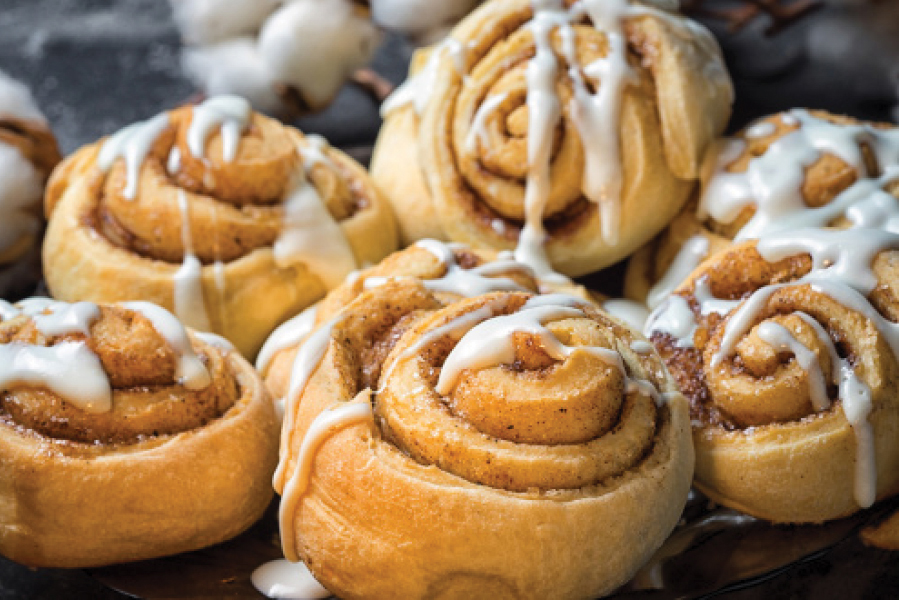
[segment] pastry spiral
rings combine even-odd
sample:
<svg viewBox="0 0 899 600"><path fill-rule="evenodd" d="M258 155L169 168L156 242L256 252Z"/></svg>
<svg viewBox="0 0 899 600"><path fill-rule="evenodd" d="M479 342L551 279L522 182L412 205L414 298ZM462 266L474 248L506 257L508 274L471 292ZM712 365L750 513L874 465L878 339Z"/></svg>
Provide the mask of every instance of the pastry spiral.
<svg viewBox="0 0 899 600"><path fill-rule="evenodd" d="M0 73L0 296L26 294L39 277L39 242L43 227L40 207L44 186L52 170L61 159L56 140L44 117L37 108L26 87Z"/></svg>
<svg viewBox="0 0 899 600"><path fill-rule="evenodd" d="M658 348L675 380L690 400L697 459L694 485L713 499L753 515L777 522L820 522L845 516L899 492L899 339L896 260L899 255L899 234L869 229L846 230L808 229L763 236L760 241L741 242L708 258L650 317L646 332Z"/></svg>
<svg viewBox="0 0 899 600"><path fill-rule="evenodd" d="M72 304L31 298L17 305L0 304L0 527L0 553L28 566L85 567L138 560L193 550L229 539L247 528L262 515L272 495L268 480L277 462L277 420L261 380L248 363L222 338L187 332L171 314L150 303L137 302L120 305Z"/></svg>
<svg viewBox="0 0 899 600"><path fill-rule="evenodd" d="M117 301L143 299L170 309L191 327L224 335L246 356L253 357L270 331L282 321L319 299L361 263L378 261L395 248L395 228L390 210L357 163L316 136L308 136L251 111L247 102L235 97L216 97L199 106L182 108L131 126L104 141L81 149L55 172L45 200L50 221L43 255L48 286L55 296L65 300Z"/></svg>
<svg viewBox="0 0 899 600"><path fill-rule="evenodd" d="M448 597L591 598L620 586L661 543L679 518L689 487L693 459L686 405L654 351L641 337L583 300L560 294L540 295L511 291L491 293L446 304L417 279L395 279L362 292L341 314L314 332L297 356L284 420L281 460L274 482L282 496L280 518L282 543L288 560L302 559L318 580L341 598Z"/></svg>
<svg viewBox="0 0 899 600"><path fill-rule="evenodd" d="M385 105L386 118L372 160L372 177L396 207L403 241L432 237L499 249L517 248L517 255L543 272L552 267L568 275L588 274L625 256L658 232L682 207L699 173L701 158L711 140L722 131L729 114L732 91L716 42L704 28L653 3L496 0L483 4L461 22L444 42L415 56L410 79Z"/></svg>
<svg viewBox="0 0 899 600"><path fill-rule="evenodd" d="M841 228L874 227L899 232L899 129L892 125L866 122L825 112L796 109L757 120L733 137L714 144L707 157L700 193L696 202L689 203L664 232L634 255L629 262L625 285L625 295L655 308L706 257L736 241L758 238L765 234L797 228L830 226Z"/></svg>

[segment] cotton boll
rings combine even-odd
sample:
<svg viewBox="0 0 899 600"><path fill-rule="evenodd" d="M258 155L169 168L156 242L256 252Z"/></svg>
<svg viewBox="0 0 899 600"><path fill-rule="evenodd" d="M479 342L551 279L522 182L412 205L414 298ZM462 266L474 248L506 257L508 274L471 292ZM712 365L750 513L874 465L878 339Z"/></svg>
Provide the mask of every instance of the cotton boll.
<svg viewBox="0 0 899 600"><path fill-rule="evenodd" d="M8 117L33 120L46 124L46 119L40 111L35 102L32 95L26 86L0 71L0 117Z"/></svg>
<svg viewBox="0 0 899 600"><path fill-rule="evenodd" d="M251 38L239 38L213 45L189 48L185 48L182 55L182 66L188 77L209 95L232 94L244 97L258 110L272 114L277 114L282 110L281 100L275 92L273 80L265 63L260 56L255 40Z"/></svg>
<svg viewBox="0 0 899 600"><path fill-rule="evenodd" d="M311 108L320 108L330 102L350 74L368 62L376 47L379 35L371 21L356 13L350 0L295 0L276 11L263 25L259 39L259 51L273 78L296 89Z"/></svg>
<svg viewBox="0 0 899 600"><path fill-rule="evenodd" d="M185 41L192 44L210 44L234 37L256 33L266 19L280 4L280 0L170 0L175 20Z"/></svg>
<svg viewBox="0 0 899 600"><path fill-rule="evenodd" d="M0 144L0 255L18 241L21 235L29 233L36 233L40 226L39 209L43 188L41 176L29 160L25 158L17 148Z"/></svg>
<svg viewBox="0 0 899 600"><path fill-rule="evenodd" d="M377 24L386 29L414 36L428 35L432 30L442 29L460 19L469 12L478 4L480 0L446 0L438 2L431 0L371 0L372 18Z"/></svg>

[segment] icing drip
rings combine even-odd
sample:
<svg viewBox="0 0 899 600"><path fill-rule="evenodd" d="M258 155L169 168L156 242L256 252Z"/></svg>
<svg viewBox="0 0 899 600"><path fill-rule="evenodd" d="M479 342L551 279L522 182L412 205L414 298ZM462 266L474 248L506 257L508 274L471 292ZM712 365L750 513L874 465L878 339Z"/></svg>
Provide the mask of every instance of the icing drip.
<svg viewBox="0 0 899 600"><path fill-rule="evenodd" d="M166 340L178 356L178 362L176 368L176 377L179 383L189 390L203 390L211 384L211 376L203 363L195 352L191 344L186 330L176 317L161 307L148 302L136 301L138 302L127 302L120 304L125 308L139 312L151 322L155 330Z"/></svg>
<svg viewBox="0 0 899 600"><path fill-rule="evenodd" d="M124 158L126 166L126 184L123 193L124 197L133 200L136 194L138 183L138 175L145 159L156 140L169 125L170 121L167 113L163 113L145 121L135 123L124 128L111 136L103 143L97 158L97 165L103 173L107 173L119 158Z"/></svg>
<svg viewBox="0 0 899 600"><path fill-rule="evenodd" d="M456 71L460 76L465 76L465 49L462 43L452 37L448 37L431 50L426 62L422 69L402 83L381 105L380 114L382 118L387 118L392 112L409 105L413 107L417 115L421 116L429 104L433 91L437 86L438 68L444 57L448 57L452 61Z"/></svg>
<svg viewBox="0 0 899 600"><path fill-rule="evenodd" d="M658 404L665 399L649 381L631 379L627 374L621 356L616 350L592 346L566 346L545 325L549 322L564 319L584 317L584 312L575 306L580 302L573 298L561 295L548 295L533 297L516 313L496 317L479 323L465 333L444 361L435 389L438 394L447 395L454 389L462 372L469 369L477 370L503 364L512 364L515 360L514 334L524 332L538 337L543 351L556 360L563 360L578 351L587 352L620 371L626 383L627 393L638 392L651 396Z"/></svg>
<svg viewBox="0 0 899 600"><path fill-rule="evenodd" d="M16 306L8 305L5 318L9 318L22 314L29 316L33 321L37 329L46 336L62 336L72 334L81 334L90 337L90 327L100 316L100 310L96 304L88 302L79 302L71 304L40 297L23 299Z"/></svg>
<svg viewBox="0 0 899 600"><path fill-rule="evenodd" d="M106 412L112 409L112 395L110 383L98 357L84 342L65 341L49 347L18 343L0 344L0 390L16 383L43 385L77 407L88 412ZM15 305L4 302L0 303L0 318L7 319L25 315L32 319L37 330L48 337L78 334L91 337L90 327L100 316L100 309L95 303L83 302L70 304L46 298L29 298ZM160 307L144 302L122 303L125 308L139 312L149 319L158 333L166 339L179 356L176 376L185 387L192 390L203 389L211 383L208 371L193 350L183 326L169 313Z"/></svg>
<svg viewBox="0 0 899 600"><path fill-rule="evenodd" d="M623 321L632 328L638 331L642 331L649 316L649 313L643 305L630 300L617 298L607 300L602 304L602 308L611 315Z"/></svg>
<svg viewBox="0 0 899 600"><path fill-rule="evenodd" d="M297 505L308 488L316 454L320 447L338 431L359 423L367 423L373 420L372 406L367 396L370 392L366 391L361 394L366 396L365 402L351 402L343 403L318 415L306 431L297 457L294 472L284 487L279 511L280 536L284 555L289 561L296 562L300 560L296 547L293 515ZM286 461L282 453L282 464Z"/></svg>
<svg viewBox="0 0 899 600"><path fill-rule="evenodd" d="M402 360L411 356L438 340L448 336L456 342L474 327L482 322L495 316L498 311L505 307L506 302L503 298L489 302L475 310L455 318L445 324L425 333L414 343L396 357L381 377L382 385L376 392L381 394L384 386L396 367Z"/></svg>
<svg viewBox="0 0 899 600"><path fill-rule="evenodd" d="M266 597L274 599L301 599L305 600L331 598L331 593L316 581L314 577L305 565L301 563L293 563L283 559L278 559L264 564L252 572L251 580L255 588Z"/></svg>
<svg viewBox="0 0 899 600"><path fill-rule="evenodd" d="M899 129L882 130L865 124L839 125L813 116L805 110L795 109L780 118L783 124L798 124L799 128L772 142L766 152L750 160L746 172L729 174L725 169L735 159L731 152L725 152L719 158L716 171L708 183L700 204L699 213L701 218L708 214L722 223L730 223L747 207L755 207L755 214L736 236L737 240L757 238L768 232L799 227L824 226L834 219L844 214L849 207L871 195L881 193L884 185L896 178L896 167L899 162ZM802 191L806 170L826 153L836 156L855 170L858 179L829 204L818 208L809 207L803 202ZM886 172L885 176L867 172L862 145L869 148L878 165ZM755 132L769 123L760 123L749 130Z"/></svg>
<svg viewBox="0 0 899 600"><path fill-rule="evenodd" d="M184 248L184 255L182 264L174 276L174 306L176 316L185 324L196 329L206 331L210 330L211 326L205 304L202 280L202 265L193 251L192 237L190 225L188 200L184 191L178 190L178 201L182 222L182 241Z"/></svg>
<svg viewBox="0 0 899 600"><path fill-rule="evenodd" d="M331 289L340 284L348 274L358 267L355 255L341 227L329 212L318 191L308 178L314 164L322 164L333 167L333 162L324 154L327 144L322 137L314 136L309 141L309 146L299 146L298 151L303 158L303 171L297 174L293 186L284 201L284 217L282 231L272 248L278 266L286 267L301 262L322 281L326 288Z"/></svg>
<svg viewBox="0 0 899 600"><path fill-rule="evenodd" d="M313 332L299 349L294 360L291 373L289 390L285 400L284 418L282 427L280 455L281 459L273 476L273 485L277 490L285 484L286 457L292 440L294 422L299 404L309 380L317 369L328 348L333 327L338 323L341 317L337 316L321 326Z"/></svg>
<svg viewBox="0 0 899 600"><path fill-rule="evenodd" d="M446 273L439 278L422 280L423 285L431 291L452 293L467 297L473 297L496 291L529 291L513 280L496 275L519 273L533 278L534 273L527 265L500 256L496 261L486 263L470 269L463 269L457 262L451 246L435 240L419 240L415 245L433 254L446 268Z"/></svg>
<svg viewBox="0 0 899 600"><path fill-rule="evenodd" d="M647 319L644 333L645 337L651 337L656 332L668 334L675 339L675 345L679 348L694 348L693 340L697 327L695 316L686 299L678 295L671 295L654 310Z"/></svg>
<svg viewBox="0 0 899 600"><path fill-rule="evenodd" d="M112 408L112 393L108 378L98 358L84 342L72 342L66 341L50 347L43 347L17 343L0 344L0 390L7 391L16 384L34 385L46 388L80 409L92 413L109 412Z"/></svg>
<svg viewBox="0 0 899 600"><path fill-rule="evenodd" d="M224 337L214 333L208 332L195 332L195 336L203 342L221 350L229 352L235 350L235 348L231 342Z"/></svg>
<svg viewBox="0 0 899 600"><path fill-rule="evenodd" d="M702 261L707 256L709 249L709 242L707 238L701 235L695 235L686 242L678 253L665 275L652 288L649 292L646 300L647 306L651 309L658 307L661 303Z"/></svg>
<svg viewBox="0 0 899 600"><path fill-rule="evenodd" d="M317 311L317 305L308 308L276 328L268 338L260 351L256 361L256 369L263 374L270 366L272 360L277 353L285 349L299 344L314 328Z"/></svg>
<svg viewBox="0 0 899 600"><path fill-rule="evenodd" d="M181 166L181 154L180 150L177 146L173 146L168 156L166 166L167 173L172 176L176 175L180 172Z"/></svg>
<svg viewBox="0 0 899 600"><path fill-rule="evenodd" d="M550 194L551 154L552 135L562 116L562 107L555 89L558 65L551 43L551 32L559 25L566 22L569 17L560 0L534 0L534 17L528 25L534 38L535 56L528 62L526 71L527 91L527 106L529 118L529 132L527 140L527 152L528 168L524 198L525 224L520 233L515 255L516 259L531 266L541 278L551 278L555 273L551 266L543 245L547 236L543 223L543 214Z"/></svg>
<svg viewBox="0 0 899 600"><path fill-rule="evenodd" d="M205 158L205 147L208 138L216 127L220 128L222 140L222 157L225 162L231 162L235 160L241 135L245 130L249 123L252 112L251 106L244 98L230 95L214 96L194 108L190 125L187 132L187 144L192 155L197 158Z"/></svg>
<svg viewBox="0 0 899 600"><path fill-rule="evenodd" d="M789 352L793 354L797 363L809 375L809 392L812 405L816 411L826 410L831 405L827 392L827 384L816 354L796 339L786 327L775 322L765 321L758 326L757 333L759 338L768 345L780 352Z"/></svg>
<svg viewBox="0 0 899 600"><path fill-rule="evenodd" d="M476 152L478 142L484 143L487 136L486 124L487 120L503 103L508 97L508 93L504 92L499 94L488 96L479 107L475 114L470 128L465 141L465 150L470 153Z"/></svg>

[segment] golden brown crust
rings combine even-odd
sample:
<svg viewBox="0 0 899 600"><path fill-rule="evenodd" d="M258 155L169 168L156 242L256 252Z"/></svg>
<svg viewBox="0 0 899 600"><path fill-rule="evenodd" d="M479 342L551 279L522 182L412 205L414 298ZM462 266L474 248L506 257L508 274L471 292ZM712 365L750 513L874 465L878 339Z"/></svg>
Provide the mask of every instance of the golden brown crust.
<svg viewBox="0 0 899 600"><path fill-rule="evenodd" d="M305 166L298 148L311 150L313 142L296 130L254 113L231 162L222 159L222 137L217 131L210 136L204 158L193 157L185 137L192 118L192 108L184 107L169 114L169 124L155 141L139 172L137 191L133 200L124 194L128 176L125 161L119 160L105 174L97 164L102 141L79 150L57 169L48 187L44 208L51 218L44 249L44 267L50 292L61 299L109 302L139 298L175 310L175 275L182 265L186 250L181 203L188 205L191 249L201 264L202 304L212 330L229 338L247 357L253 357L267 334L282 321L319 299L328 289L321 275L306 258L288 263L277 259L272 247L283 230L286 196L305 173L345 236L357 263L376 262L395 248L395 227L389 207L371 184L364 169L341 151L328 147L321 150L326 159ZM166 166L172 150L177 148L181 164L173 176Z"/></svg>
<svg viewBox="0 0 899 600"><path fill-rule="evenodd" d="M410 73L429 69L430 99L421 116L409 105L389 112L372 160L373 177L396 208L404 243L423 237L447 238L502 250L514 247L524 220L524 196L529 128L526 100L525 71L534 53L534 42L526 25L533 13L527 0L488 3L457 26L451 36L465 49L464 58L451 58L448 52L433 48L418 52ZM556 87L564 117L552 136L551 189L543 219L551 237L546 247L555 267L568 275L578 275L599 269L630 253L664 226L687 199L707 145L722 130L729 113L730 89L725 77L709 73L716 68L724 73L718 49L677 19L654 16L631 17L624 24L635 78L625 86L619 127L624 188L618 242L604 241L598 208L586 199L582 188L585 152L569 109L572 87L565 79ZM578 60L584 65L608 53L607 35L585 20L575 25ZM489 96L496 104L484 119L484 134L470 143L473 120ZM561 36L554 34L551 41L558 59L564 64ZM432 52L442 53L425 67Z"/></svg>
<svg viewBox="0 0 899 600"><path fill-rule="evenodd" d="M253 368L233 350L222 350L192 336L192 343L215 379L204 393L212 398L197 397L162 371L144 373L161 383L118 387L135 381L116 381L116 373L134 378L130 365L136 358L114 352L122 363L103 362L113 384L114 409L108 413L85 413L47 389L19 384L4 392L0 417L0 554L28 566L81 568L145 559L197 549L229 539L247 528L260 517L271 499L270 477L277 459L277 421L268 395ZM134 337L146 325L141 318L116 307L106 307L92 330L94 346L113 352L106 342ZM35 411L61 421L52 427L19 419L10 405L36 401ZM137 331L127 327L125 332L100 331L105 327L118 328L129 315L139 322ZM155 343L152 334L142 340L162 350L162 363L170 349ZM136 415L143 428L130 422L135 413L146 407L150 412ZM4 324L3 329L20 327L22 317ZM145 361L152 362L154 355L142 353ZM212 401L211 412L200 408Z"/></svg>
<svg viewBox="0 0 899 600"><path fill-rule="evenodd" d="M315 455L309 487L290 518L299 553L318 579L342 598L432 597L539 597L585 598L607 593L625 581L667 535L679 517L688 490L692 461L686 406L678 393L659 407L641 393L623 393L618 376L603 365L597 370L582 368L592 360L583 356L559 363L525 337L515 339L518 359L514 365L464 372L453 392L441 399L431 387L451 341L443 336L420 346L425 333L488 305L513 314L529 296L516 293L497 293L443 305L414 280L398 280L364 292L348 307L332 330L329 349L303 393L285 443L285 483L293 477L300 445L316 417L339 404L370 401L364 386L378 387L373 397L375 420L330 433ZM640 337L593 308L584 307L585 317L551 323L553 334L566 343L617 347L631 376L649 379L664 392L674 389L657 357L635 355L627 345ZM588 391L571 406L583 403L610 409L589 417L592 429L541 426L541 414L565 403L562 396L584 385ZM530 406L506 404L514 414L503 416L483 404L495 406L499 397L475 399L483 377L490 379L486 387L541 389ZM632 427L648 432L636 453L625 452L621 432ZM613 425L605 419L621 405L643 405L650 418L615 415ZM391 346L385 363L375 369L368 363L380 361L384 352L365 352L380 340ZM378 370L377 380L364 375Z"/></svg>

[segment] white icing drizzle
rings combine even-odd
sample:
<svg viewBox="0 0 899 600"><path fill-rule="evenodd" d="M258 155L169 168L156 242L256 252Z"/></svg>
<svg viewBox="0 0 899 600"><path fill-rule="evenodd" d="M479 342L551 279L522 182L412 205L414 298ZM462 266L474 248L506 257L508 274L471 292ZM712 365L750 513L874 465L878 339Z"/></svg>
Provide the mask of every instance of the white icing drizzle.
<svg viewBox="0 0 899 600"><path fill-rule="evenodd" d="M6 391L16 384L24 384L45 387L78 408L87 412L96 413L109 412L112 408L112 393L110 383L99 359L84 342L65 341L53 346L45 347L19 343L0 344L0 390Z"/></svg>
<svg viewBox="0 0 899 600"><path fill-rule="evenodd" d="M884 190L899 179L899 129L882 130L865 124L840 125L816 117L804 110L796 109L780 116L784 125L800 125L798 129L773 142L764 154L750 159L747 171L740 173L727 173L726 168L737 159L747 145L740 139L723 140L719 145L714 172L705 187L698 212L700 218L710 215L719 222L730 223L747 207L754 207L755 214L734 237L736 241L757 238L778 232L811 227L825 227L841 217L848 219L851 228L874 228L899 233L899 200ZM857 180L824 206L808 207L801 196L806 170L825 153L832 153L856 170ZM675 287L689 274L677 269L682 254L694 255L685 244L665 278L666 286ZM761 121L747 128L746 137L751 139L771 135L777 128L771 121ZM863 142L870 149L882 172L878 175L868 173L861 150Z"/></svg>
<svg viewBox="0 0 899 600"><path fill-rule="evenodd" d="M326 288L332 289L341 283L347 275L358 267L354 252L340 225L329 212L317 189L309 180L311 169L316 164L334 165L324 152L328 144L319 136L308 136L309 145L298 145L298 151L303 159L303 170L296 175L292 188L283 202L284 213L282 230L273 247L276 264L285 267L301 262L322 281Z"/></svg>
<svg viewBox="0 0 899 600"><path fill-rule="evenodd" d="M757 139L766 137L776 132L777 128L775 124L769 121L759 121L749 126L745 132L745 136L749 139Z"/></svg>
<svg viewBox="0 0 899 600"><path fill-rule="evenodd" d="M736 240L753 239L774 231L800 227L823 226L844 213L851 206L872 194L881 193L884 185L896 177L895 171L899 158L899 129L879 129L867 124L847 125L836 124L813 116L807 110L795 109L781 117L781 122L798 124L799 128L772 142L766 152L750 159L746 172L730 173L725 169L735 158L729 151L719 157L716 171L706 186L699 208L700 217L711 216L720 222L730 223L747 207L755 207L755 214L736 236ZM801 195L806 170L826 153L836 156L856 171L857 181L826 206L818 208L807 207ZM887 176L868 173L862 150L863 143L869 148L875 160ZM774 124L761 122L756 127Z"/></svg>
<svg viewBox="0 0 899 600"><path fill-rule="evenodd" d="M21 311L12 304L5 300L0 299L0 321L12 319L21 314Z"/></svg>
<svg viewBox="0 0 899 600"><path fill-rule="evenodd" d="M478 142L484 143L487 136L486 124L487 120L502 104L508 97L507 91L499 94L487 96L483 101L476 112L465 140L464 148L467 152L472 153L476 152Z"/></svg>
<svg viewBox="0 0 899 600"><path fill-rule="evenodd" d="M195 336L203 342L221 350L229 352L235 350L235 348L231 342L226 338L220 335L210 332L195 332Z"/></svg>
<svg viewBox="0 0 899 600"><path fill-rule="evenodd" d="M686 241L663 277L650 289L646 300L647 306L651 309L657 308L661 303L703 260L709 253L709 241L705 236L695 235Z"/></svg>
<svg viewBox="0 0 899 600"><path fill-rule="evenodd" d="M700 313L704 316L714 313L725 316L740 304L741 300L728 300L715 298L711 292L708 274L695 280L694 291L694 296L698 302L700 307Z"/></svg>
<svg viewBox="0 0 899 600"><path fill-rule="evenodd" d="M629 5L628 0L583 0L566 9L562 0L532 0L533 18L526 26L533 35L536 55L528 62L526 74L529 123L528 148L528 169L525 191L525 224L519 236L516 258L533 267L540 277L550 281L559 277L552 268L544 247L547 234L543 225L543 217L550 190L550 158L552 134L562 116L562 108L555 88L559 65L551 43L551 31L559 29L573 91L569 113L584 147L585 159L582 185L585 197L599 206L603 240L611 246L617 245L620 219L622 185L619 126L622 92L633 74L627 60L627 44L623 27L626 18L647 14L673 22L673 16L649 7ZM571 24L587 14L596 28L604 32L608 41L607 55L583 67L583 74L601 81L596 94L591 94L583 78L575 46L575 31Z"/></svg>
<svg viewBox="0 0 899 600"><path fill-rule="evenodd" d="M304 393L309 380L318 368L328 348L333 328L343 316L339 315L323 324L309 335L308 339L300 346L293 363L291 372L289 388L285 401L284 418L282 426L280 455L281 459L273 476L273 484L276 489L281 488L284 484L286 464L285 458L289 451L294 428L294 422L301 398Z"/></svg>
<svg viewBox="0 0 899 600"><path fill-rule="evenodd" d="M479 323L466 332L444 361L435 389L438 394L447 395L454 389L463 370L477 370L502 364L513 364L515 357L514 333L526 332L538 337L542 348L548 355L557 360L563 360L578 351L587 352L620 371L626 383L626 391L630 393L638 391L652 397L658 404L665 399L649 381L631 379L627 374L621 356L616 350L592 346L566 346L545 326L548 322L585 316L582 310L574 307L580 301L561 295L545 295L532 298L516 313L496 317Z"/></svg>
<svg viewBox="0 0 899 600"><path fill-rule="evenodd" d="M454 318L442 325L421 335L416 341L396 357L382 375L380 379L382 383L376 393L381 393L387 381L397 365L405 359L415 354L438 340L448 336L456 342L474 327L482 322L495 316L497 312L505 307L507 303L505 298L497 298L474 310Z"/></svg>
<svg viewBox="0 0 899 600"><path fill-rule="evenodd" d="M412 104L417 115L421 116L427 107L437 84L440 63L445 56L452 61L457 73L461 76L465 75L465 65L466 61L464 44L451 37L447 37L431 50L425 64L419 72L408 78L390 94L381 105L380 112L381 117L385 118L394 111Z"/></svg>
<svg viewBox="0 0 899 600"><path fill-rule="evenodd" d="M225 162L231 162L235 160L241 135L245 130L249 123L252 112L249 102L242 97L230 95L221 95L210 98L193 108L192 117L186 136L189 150L195 158L205 158L205 148L208 138L216 127L220 128L222 140L222 157Z"/></svg>
<svg viewBox="0 0 899 600"><path fill-rule="evenodd" d="M652 344L646 341L642 340L634 340L630 345L630 349L634 352L641 355L646 355L651 353L654 348Z"/></svg>
<svg viewBox="0 0 899 600"><path fill-rule="evenodd" d="M176 316L185 324L195 329L206 331L212 329L206 308L203 288L202 273L202 265L198 257L194 254L190 224L188 198L183 190L178 190L178 203L181 216L182 228L182 243L184 247L184 253L182 265L176 272L173 278L174 288L174 307Z"/></svg>
<svg viewBox="0 0 899 600"><path fill-rule="evenodd" d="M337 432L355 424L371 422L373 418L371 402L367 400L367 393L363 392L366 396L366 402L345 402L319 414L306 431L295 464L295 468L283 491L279 511L280 536L285 557L294 563L300 560L296 547L294 521L294 514L298 503L308 488L315 457L321 446ZM285 455L282 454L281 464L286 462Z"/></svg>
<svg viewBox="0 0 899 600"><path fill-rule="evenodd" d="M496 260L468 269L462 268L456 260L452 246L436 240L426 239L418 241L415 245L429 252L437 258L446 269L446 273L439 278L422 280L422 284L431 291L452 293L467 297L473 297L496 291L529 291L511 279L497 275L516 273L531 277L535 276L531 268L517 261L501 257Z"/></svg>
<svg viewBox="0 0 899 600"><path fill-rule="evenodd" d="M299 344L314 328L317 311L317 304L308 308L276 328L263 344L256 361L256 369L261 373L265 373L270 366L272 360L277 353L285 349Z"/></svg>
<svg viewBox="0 0 899 600"><path fill-rule="evenodd" d="M166 168L168 174L173 176L179 174L181 167L181 153L178 146L173 146L170 151L167 159Z"/></svg>
<svg viewBox="0 0 899 600"><path fill-rule="evenodd" d="M254 570L251 577L251 581L256 589L268 598L277 599L305 600L331 598L331 593L319 583L303 563L293 563L284 559L278 559L266 563Z"/></svg>
<svg viewBox="0 0 899 600"><path fill-rule="evenodd" d="M33 297L21 301L14 306L9 305L8 313L11 317L20 314L28 315L33 321L38 331L47 336L59 336L79 333L90 337L90 327L100 316L100 309L96 304L88 302L78 302L72 304L41 297Z"/></svg>
<svg viewBox="0 0 899 600"><path fill-rule="evenodd" d="M602 308L611 315L623 321L632 328L638 331L642 331L649 316L649 311L641 304L627 299L619 298L606 300L602 305Z"/></svg>
<svg viewBox="0 0 899 600"><path fill-rule="evenodd" d="M644 331L644 335L649 338L656 332L668 334L675 339L675 345L680 348L694 348L693 340L697 327L695 316L686 299L678 295L670 295L648 317Z"/></svg>
<svg viewBox="0 0 899 600"><path fill-rule="evenodd" d="M150 321L156 331L167 341L178 357L176 368L176 378L181 385L190 390L199 390L208 387L211 383L211 376L203 363L194 351L186 330L176 317L162 307L148 302L135 301L120 303L123 307L140 313Z"/></svg>
<svg viewBox="0 0 899 600"><path fill-rule="evenodd" d="M97 167L105 174L119 158L124 158L126 166L126 184L123 193L124 197L133 200L136 196L139 172L147 155L155 142L164 130L168 128L170 121L168 113L162 113L148 120L135 123L124 128L111 136L103 143L97 158Z"/></svg>
<svg viewBox="0 0 899 600"><path fill-rule="evenodd" d="M809 384L809 395L813 408L817 411L826 410L831 405L827 392L827 383L816 354L795 338L787 328L775 321L765 321L758 326L757 333L760 340L780 352L789 352L793 354L797 364L808 374Z"/></svg>

